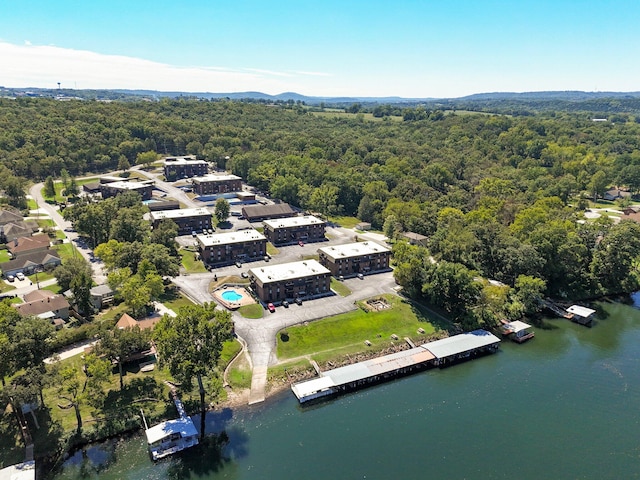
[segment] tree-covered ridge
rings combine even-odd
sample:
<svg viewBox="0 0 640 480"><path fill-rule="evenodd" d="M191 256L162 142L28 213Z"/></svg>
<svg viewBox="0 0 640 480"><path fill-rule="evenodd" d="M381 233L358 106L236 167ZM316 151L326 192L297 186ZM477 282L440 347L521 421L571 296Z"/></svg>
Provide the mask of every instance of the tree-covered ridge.
<svg viewBox="0 0 640 480"><path fill-rule="evenodd" d="M428 236L429 257L463 266L487 278L494 278L513 286L521 274L543 279L548 294L586 297L604 292L625 291L635 283L635 271L625 258L622 271L609 271L613 278L603 279L605 267L597 248L616 232L615 239L634 234L632 226L610 226L607 222L579 224L586 201L579 196L598 198L611 186L625 187L633 193L640 191L640 124L632 121L592 122L593 115L558 113L525 117L490 115L445 114L420 107L401 111L404 120L372 119L361 113L332 115L310 111L300 104L274 105L225 101L168 100L132 103L62 102L40 99L0 100L0 168L26 179L40 179L66 170L72 175L116 169L124 163L134 164L140 153L152 151L170 155L195 154L244 178L248 183L280 199L320 213L352 215L369 222L392 237L407 230ZM7 193L15 177L2 175Z"/></svg>

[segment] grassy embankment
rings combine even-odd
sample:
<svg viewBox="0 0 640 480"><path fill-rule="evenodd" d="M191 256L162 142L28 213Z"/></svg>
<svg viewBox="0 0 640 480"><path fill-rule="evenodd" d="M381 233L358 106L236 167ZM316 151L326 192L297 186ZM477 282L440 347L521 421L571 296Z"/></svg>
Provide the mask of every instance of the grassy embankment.
<svg viewBox="0 0 640 480"><path fill-rule="evenodd" d="M321 362L347 355L358 353L363 351L381 349L395 342L402 342L404 337L417 338L435 333L434 319L429 313L417 306L393 295L382 296L391 305L388 309L368 312L361 308L357 310L307 324L290 327L283 330L277 335L277 354L280 361L297 360L303 356ZM396 341L390 337L395 334L400 339ZM364 345L367 339L372 346ZM418 329L422 329L425 333L418 333Z"/></svg>

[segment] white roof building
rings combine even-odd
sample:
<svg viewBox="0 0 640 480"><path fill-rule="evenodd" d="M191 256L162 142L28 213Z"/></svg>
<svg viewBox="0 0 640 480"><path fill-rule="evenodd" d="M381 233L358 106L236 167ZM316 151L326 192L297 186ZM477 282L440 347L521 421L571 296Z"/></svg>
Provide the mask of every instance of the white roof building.
<svg viewBox="0 0 640 480"><path fill-rule="evenodd" d="M343 258L358 257L366 255L378 254L384 252L389 252L391 250L375 242L369 241L364 242L358 242L319 248L318 251L323 253L328 257L334 259Z"/></svg>
<svg viewBox="0 0 640 480"><path fill-rule="evenodd" d="M166 210L151 212L148 214L151 221L157 221L165 219L172 219L187 218L201 216L212 216L211 212L207 209L203 207L199 207L195 208L188 208L182 209Z"/></svg>
<svg viewBox="0 0 640 480"><path fill-rule="evenodd" d="M266 240L265 236L259 232L253 229L248 230L243 230L232 232L218 233L203 235L197 235L196 240L204 247L208 247L216 245L223 245L246 242L249 241L255 241Z"/></svg>
<svg viewBox="0 0 640 480"><path fill-rule="evenodd" d="M266 227L273 229L284 228L289 228L309 225L324 224L324 221L314 216L309 215L307 216L300 216L288 217L276 219L264 220L263 223Z"/></svg>
<svg viewBox="0 0 640 480"><path fill-rule="evenodd" d="M250 269L249 273L255 277L263 284L279 281L284 281L318 275L326 274L330 275L330 271L315 260L307 260L303 261L295 262L283 264L267 266L258 268Z"/></svg>
<svg viewBox="0 0 640 480"><path fill-rule="evenodd" d="M242 180L242 178L238 176L231 174L206 174L208 175L196 176L191 179L193 183L202 182L222 182L234 180Z"/></svg>

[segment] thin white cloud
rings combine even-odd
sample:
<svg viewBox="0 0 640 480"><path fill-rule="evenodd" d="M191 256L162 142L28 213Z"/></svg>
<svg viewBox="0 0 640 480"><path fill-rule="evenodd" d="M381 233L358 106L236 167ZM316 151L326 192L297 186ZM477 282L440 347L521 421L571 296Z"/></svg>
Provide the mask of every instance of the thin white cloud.
<svg viewBox="0 0 640 480"><path fill-rule="evenodd" d="M164 91L205 92L233 92L249 90L257 90L274 94L301 88L299 84L286 82L281 78L287 76L277 72L255 69L245 69L241 71L214 66L206 67L182 67L131 57L116 55L106 55L88 51L62 48L53 46L16 45L0 41L0 85L8 87L34 87L55 88L59 81L63 88L101 89L144 89Z"/></svg>
<svg viewBox="0 0 640 480"><path fill-rule="evenodd" d="M246 71L269 75L271 76L288 77L292 77L292 74L283 72L280 72L262 69L252 68L245 68L244 70Z"/></svg>
<svg viewBox="0 0 640 480"><path fill-rule="evenodd" d="M298 71L293 72L299 75L312 76L329 77L333 76L332 74L323 72L300 71L299 71Z"/></svg>

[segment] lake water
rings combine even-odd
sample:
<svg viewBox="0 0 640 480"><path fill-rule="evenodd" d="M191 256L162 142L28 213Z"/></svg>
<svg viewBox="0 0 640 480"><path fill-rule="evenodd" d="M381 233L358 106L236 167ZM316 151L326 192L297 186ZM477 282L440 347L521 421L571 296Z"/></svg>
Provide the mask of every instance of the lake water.
<svg viewBox="0 0 640 480"><path fill-rule="evenodd" d="M142 435L89 448L71 458L53 478L57 480L86 479L355 479L623 479L640 478L640 311L628 305L600 303L597 322L592 329L559 319L548 322L555 328L548 330L536 329L536 338L522 345L504 341L499 353L441 370L433 369L301 409L290 390L262 405L218 412L208 418L210 431L225 431L230 439L219 456L215 448L196 450L153 464L148 457Z"/></svg>

